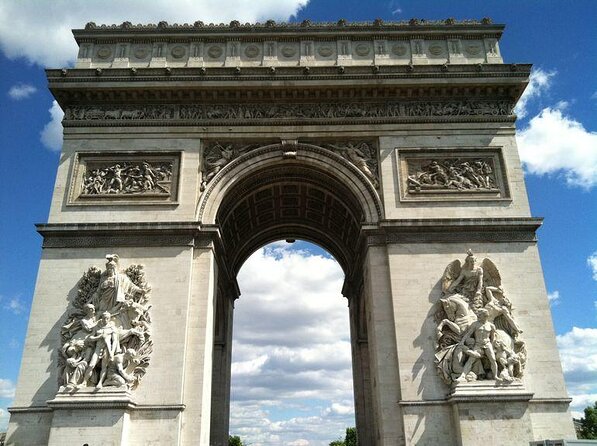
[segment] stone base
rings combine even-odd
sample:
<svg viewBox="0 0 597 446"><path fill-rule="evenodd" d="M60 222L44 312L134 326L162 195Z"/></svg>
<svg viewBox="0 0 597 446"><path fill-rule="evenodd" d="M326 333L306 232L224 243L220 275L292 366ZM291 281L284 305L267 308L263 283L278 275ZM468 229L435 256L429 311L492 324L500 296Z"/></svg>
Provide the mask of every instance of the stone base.
<svg viewBox="0 0 597 446"><path fill-rule="evenodd" d="M54 409L71 409L84 408L111 409L131 409L136 407L129 389L125 387L107 387L99 389L88 387L77 389L70 391L63 386L61 386L55 398L51 400L47 401L47 405Z"/></svg>
<svg viewBox="0 0 597 446"><path fill-rule="evenodd" d="M483 401L487 400L496 401L528 401L533 398L533 393L527 392L522 382L517 381L507 384L503 384L494 380L483 380L479 381L458 383L453 386L448 398L449 402L472 401Z"/></svg>

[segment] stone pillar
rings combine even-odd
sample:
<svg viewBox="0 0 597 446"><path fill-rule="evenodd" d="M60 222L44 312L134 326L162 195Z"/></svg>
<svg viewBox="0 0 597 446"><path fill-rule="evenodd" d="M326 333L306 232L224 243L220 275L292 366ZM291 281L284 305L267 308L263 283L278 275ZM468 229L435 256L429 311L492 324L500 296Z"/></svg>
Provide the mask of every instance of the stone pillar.
<svg viewBox="0 0 597 446"><path fill-rule="evenodd" d="M375 444L381 446L393 446L405 444L403 429L402 417L398 403L400 396L400 386L393 306L390 282L390 272L386 246L369 246L365 255L364 268L364 292L368 329L368 348L371 374L373 417L375 421Z"/></svg>
<svg viewBox="0 0 597 446"><path fill-rule="evenodd" d="M373 409L371 398L371 392L370 365L364 299L362 291L349 299L349 307L351 338L352 362L356 425L360 446L370 446L374 445Z"/></svg>
<svg viewBox="0 0 597 446"><path fill-rule="evenodd" d="M189 297L187 316L188 324L185 349L183 400L186 406L183 416L182 431L182 444L189 444L208 445L210 436L211 391L212 387L212 365L214 338L214 310L216 297L217 267L212 245L197 248L194 253L192 268L192 287Z"/></svg>
<svg viewBox="0 0 597 446"><path fill-rule="evenodd" d="M211 423L210 438L210 446L228 446L230 410L231 361L232 353L233 311L233 303L235 296L226 291L220 290L217 301L213 358L212 389Z"/></svg>

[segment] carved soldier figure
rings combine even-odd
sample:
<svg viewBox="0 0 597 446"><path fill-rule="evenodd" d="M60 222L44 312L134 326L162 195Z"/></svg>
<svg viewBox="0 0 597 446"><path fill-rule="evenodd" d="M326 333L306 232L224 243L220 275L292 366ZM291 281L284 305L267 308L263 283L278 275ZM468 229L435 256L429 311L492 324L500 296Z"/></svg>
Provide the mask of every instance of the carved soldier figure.
<svg viewBox="0 0 597 446"><path fill-rule="evenodd" d="M456 288L460 286L462 294L471 302L479 304L479 309L482 302L482 297L481 292L483 284L483 268L475 264L477 260L472 251L468 250L464 263L459 275L456 279L450 286L448 290L449 292L453 292Z"/></svg>
<svg viewBox="0 0 597 446"><path fill-rule="evenodd" d="M110 312L104 312L94 334L86 338L91 341L96 341L95 349L92 355L87 369L85 373L84 381L88 382L91 377L94 368L101 358L101 369L100 376L95 388L101 388L106 375L109 362L113 360L116 353L120 351L120 347L118 330L112 319Z"/></svg>
<svg viewBox="0 0 597 446"><path fill-rule="evenodd" d="M459 343L461 345L466 345L466 341L470 338L474 338L474 345L471 352L468 353L469 357L466 362L460 376L456 381L461 382L466 381L468 373L472 370L474 363L481 358L484 357L488 359L494 379L498 377L498 370L495 353L493 346L493 342L495 337L496 329L494 324L488 321L488 312L482 308L477 314L478 320L473 322Z"/></svg>
<svg viewBox="0 0 597 446"><path fill-rule="evenodd" d="M115 312L120 309L121 304L125 301L127 296L131 296L143 292L140 288L135 285L126 275L119 272L118 269L119 256L115 254L106 255L107 260L106 267L106 272L102 274L99 287L93 295L91 300L98 312L109 311Z"/></svg>

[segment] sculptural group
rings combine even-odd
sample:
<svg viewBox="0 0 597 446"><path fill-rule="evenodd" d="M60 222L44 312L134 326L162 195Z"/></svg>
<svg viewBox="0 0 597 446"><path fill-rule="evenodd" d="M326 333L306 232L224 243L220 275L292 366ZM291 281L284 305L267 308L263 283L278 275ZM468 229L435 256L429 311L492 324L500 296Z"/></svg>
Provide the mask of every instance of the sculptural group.
<svg viewBox="0 0 597 446"><path fill-rule="evenodd" d="M432 190L443 189L466 190L476 190L481 189L488 190L492 190L496 189L496 183L493 169L489 160L479 159L466 160L456 159L446 159L442 160L433 160L420 166L416 166L409 174L407 179L408 185L410 191Z"/></svg>
<svg viewBox="0 0 597 446"><path fill-rule="evenodd" d="M72 308L61 330L61 346L59 354L59 365L61 369L59 376L59 383L67 392L86 387L100 388L108 386L135 388L146 371L152 349L150 329L151 321L148 302L150 289L145 280L142 265L132 265L124 271L119 271L119 257L115 254L106 255L106 270L102 273L98 268L92 267L85 273L79 283L76 297L72 303Z"/></svg>
<svg viewBox="0 0 597 446"><path fill-rule="evenodd" d="M146 161L140 162L129 162L115 163L89 170L83 175L82 191L82 195L129 194L155 193L160 194L170 194L170 186L172 175L172 163L162 163L152 164Z"/></svg>
<svg viewBox="0 0 597 446"><path fill-rule="evenodd" d="M436 363L441 377L448 384L481 380L494 380L501 384L511 383L522 377L526 359L525 343L520 336L522 332L514 320L512 314L512 305L501 285L501 278L495 264L487 258L479 266L473 253L469 250L463 265L459 260L452 261L445 270L442 280L442 295L436 317L438 322Z"/></svg>

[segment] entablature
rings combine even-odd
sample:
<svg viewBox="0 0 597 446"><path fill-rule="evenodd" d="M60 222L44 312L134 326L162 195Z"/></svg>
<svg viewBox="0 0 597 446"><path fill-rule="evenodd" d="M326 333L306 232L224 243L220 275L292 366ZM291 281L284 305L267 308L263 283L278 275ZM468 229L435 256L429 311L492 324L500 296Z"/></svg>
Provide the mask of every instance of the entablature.
<svg viewBox="0 0 597 446"><path fill-rule="evenodd" d="M79 49L76 68L138 67L297 66L361 65L455 64L502 63L498 42L505 26L492 24L490 19L458 22L453 19L438 21L413 20L406 22L384 22L379 19L373 22L348 23L345 19L334 23L276 23L271 20L263 24L241 24L234 20L228 25L206 25L199 21L193 24L173 25L162 22L156 25L132 25L129 21L118 25L97 25L90 23L83 29L73 30Z"/></svg>

